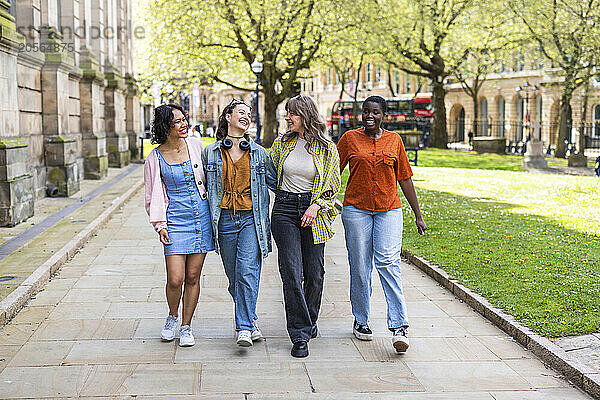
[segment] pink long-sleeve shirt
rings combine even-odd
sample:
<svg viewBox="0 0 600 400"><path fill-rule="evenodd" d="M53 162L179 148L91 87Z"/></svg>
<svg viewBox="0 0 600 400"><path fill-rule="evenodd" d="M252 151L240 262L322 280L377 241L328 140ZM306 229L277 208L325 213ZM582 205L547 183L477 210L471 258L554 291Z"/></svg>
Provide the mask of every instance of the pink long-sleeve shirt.
<svg viewBox="0 0 600 400"><path fill-rule="evenodd" d="M166 213L168 205L168 197L166 192L166 188L161 177L160 165L156 147L150 153L145 161L144 170L145 192L145 207L149 217L149 221L157 232L167 228ZM202 199L206 198L205 177L201 157L203 146L200 140L195 138L185 138L186 141L194 176L194 180Z"/></svg>

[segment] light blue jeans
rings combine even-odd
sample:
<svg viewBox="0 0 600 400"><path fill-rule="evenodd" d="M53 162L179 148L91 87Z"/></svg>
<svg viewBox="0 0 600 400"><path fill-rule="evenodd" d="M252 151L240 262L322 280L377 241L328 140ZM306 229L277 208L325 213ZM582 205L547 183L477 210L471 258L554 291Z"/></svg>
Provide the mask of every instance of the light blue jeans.
<svg viewBox="0 0 600 400"><path fill-rule="evenodd" d="M228 290L234 301L235 307L235 322L236 330L253 330L254 322L257 317L255 312L258 294L262 260L259 242L257 237L252 210L241 211L221 210L218 229L218 238L220 250L220 254L229 283Z"/></svg>
<svg viewBox="0 0 600 400"><path fill-rule="evenodd" d="M402 208L398 208L385 212L370 211L349 206L344 206L342 212L342 221L344 226L346 243L350 268L350 297L352 308L352 312L359 324L363 325L368 324L370 313L370 300L372 292L372 271L375 266L379 275L387 303L387 320L388 328L408 327L406 304L401 285L401 253L403 222Z"/></svg>

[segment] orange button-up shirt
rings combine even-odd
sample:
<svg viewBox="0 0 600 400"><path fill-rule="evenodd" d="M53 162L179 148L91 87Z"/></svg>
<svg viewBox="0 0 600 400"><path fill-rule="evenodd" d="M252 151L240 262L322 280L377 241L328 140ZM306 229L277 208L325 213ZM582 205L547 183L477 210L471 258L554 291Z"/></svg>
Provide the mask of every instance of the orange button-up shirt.
<svg viewBox="0 0 600 400"><path fill-rule="evenodd" d="M413 174L405 150L401 137L396 133L384 130L382 136L377 139L368 137L361 128L345 132L338 142L337 146L340 158L340 164L341 172L349 163L350 173L347 183L343 204L366 210L383 212L402 207L398 192L397 182L410 178Z"/></svg>

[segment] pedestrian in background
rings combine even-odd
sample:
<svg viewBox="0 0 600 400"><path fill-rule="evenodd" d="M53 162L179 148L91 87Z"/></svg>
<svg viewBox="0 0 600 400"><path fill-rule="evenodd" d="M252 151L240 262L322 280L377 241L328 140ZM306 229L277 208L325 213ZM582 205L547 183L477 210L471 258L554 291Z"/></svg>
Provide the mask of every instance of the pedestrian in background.
<svg viewBox="0 0 600 400"><path fill-rule="evenodd" d="M262 261L272 250L269 214L268 213L270 199L268 190L268 186L275 190L276 176L273 164L266 150L254 142L246 132L251 124L251 108L241 100L233 100L220 115L216 134L217 142L207 146L203 153L203 163L206 173L213 230L217 239L216 248L221 257L229 283L228 290L234 302L235 308L235 329L237 333L236 341L239 346L248 347L262 338L262 334L256 323L257 317L256 310Z"/></svg>
<svg viewBox="0 0 600 400"><path fill-rule="evenodd" d="M340 189L339 157L335 145L326 134L326 124L318 112L317 106L312 97L302 95L291 98L286 104L288 131L273 142L270 153L277 171L277 188L272 215L272 232L278 248L278 265L282 281L288 332L293 344L291 355L295 357L308 357L308 341L318 335L317 322L322 297L324 273L324 244L334 235L331 226L337 214L334 208L335 198Z"/></svg>
<svg viewBox="0 0 600 400"><path fill-rule="evenodd" d="M214 249L213 237L201 158L203 147L200 140L188 137L189 123L183 108L177 105L169 104L155 108L151 131L151 143L160 145L151 151L145 162L144 170L145 190L145 204L150 222L158 233L160 241L164 246L164 252L167 276L166 295L169 311L164 327L161 332L162 339L169 341L175 339L178 323L178 311L183 289L183 301L181 325L179 332L179 346L193 346L195 342L190 325L199 298L199 280L206 254Z"/></svg>
<svg viewBox="0 0 600 400"><path fill-rule="evenodd" d="M369 327L370 299L372 292L372 271L375 266L380 278L387 303L387 322L389 330L393 333L393 346L397 352L405 352L410 344L407 335L408 322L406 304L401 285L401 250L403 226L403 214L397 184L399 184L414 213L416 226L419 234L423 234L426 229L411 178L413 174L400 135L380 128L387 110L387 102L381 96L370 96L363 102L362 119L364 127L346 132L337 144L342 171L348 163L350 171L343 203L342 216L350 269L350 298L354 317L353 332L359 340L372 340L372 332Z"/></svg>

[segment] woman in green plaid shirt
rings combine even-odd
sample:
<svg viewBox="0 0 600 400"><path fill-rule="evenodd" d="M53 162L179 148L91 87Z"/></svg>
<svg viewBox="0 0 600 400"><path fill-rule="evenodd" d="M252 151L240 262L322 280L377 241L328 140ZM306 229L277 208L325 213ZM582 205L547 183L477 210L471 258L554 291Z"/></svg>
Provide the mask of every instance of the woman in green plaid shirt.
<svg viewBox="0 0 600 400"><path fill-rule="evenodd" d="M295 357L308 357L308 341L317 335L317 320L321 303L324 273L324 244L334 235L331 226L337 214L334 205L336 196L340 189L339 156L335 145L326 134L326 124L318 112L317 106L312 97L301 95L290 99L286 105L288 132L274 140L270 153L277 171L278 183L272 215L272 233L278 248L278 265L282 279L288 332L293 344L291 355Z"/></svg>

